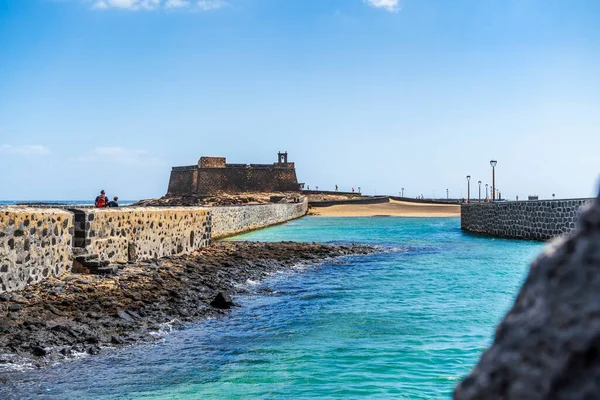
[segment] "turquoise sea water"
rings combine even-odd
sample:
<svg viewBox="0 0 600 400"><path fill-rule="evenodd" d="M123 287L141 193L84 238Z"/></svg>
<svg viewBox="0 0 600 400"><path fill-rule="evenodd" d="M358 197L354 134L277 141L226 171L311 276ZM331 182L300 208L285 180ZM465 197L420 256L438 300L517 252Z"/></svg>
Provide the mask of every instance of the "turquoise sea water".
<svg viewBox="0 0 600 400"><path fill-rule="evenodd" d="M349 257L343 260L277 274L261 284L248 282L249 294L238 296L236 302L243 304L226 317L188 326L166 336L163 342L112 351L45 370L4 374L8 381L0 386L0 398L113 399L224 399L255 398L262 399L367 398L447 399L458 382L474 365L483 350L490 344L495 326L510 306L533 258L543 249L541 243L484 238L461 233L458 218L340 218L308 217L282 225L244 235L235 239L270 241L291 240L330 243L366 243L382 246L387 252L367 256Z"/></svg>

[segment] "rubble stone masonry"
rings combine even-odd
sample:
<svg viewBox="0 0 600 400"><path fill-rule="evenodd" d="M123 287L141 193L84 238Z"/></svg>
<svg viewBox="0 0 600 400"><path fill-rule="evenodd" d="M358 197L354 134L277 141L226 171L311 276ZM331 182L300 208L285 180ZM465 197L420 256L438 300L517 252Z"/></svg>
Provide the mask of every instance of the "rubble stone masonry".
<svg viewBox="0 0 600 400"><path fill-rule="evenodd" d="M249 231L280 223L304 216L308 210L308 201L305 197L301 203L291 203L237 206L212 207L212 238L217 239Z"/></svg>
<svg viewBox="0 0 600 400"><path fill-rule="evenodd" d="M20 208L15 207L0 208L0 293L24 289L29 283L36 283L52 276L57 277L72 269L74 253L94 255L98 260L116 263L157 258L174 255L186 254L209 245L211 238L221 238L283 222L306 215L308 203L305 198L301 203L286 203L221 207L125 207L113 209L72 209L68 211L57 209Z"/></svg>
<svg viewBox="0 0 600 400"><path fill-rule="evenodd" d="M102 209L89 209L84 211L85 218L78 217L76 221L76 236L83 236L84 242L79 244L83 244L88 254L98 255L100 260L114 262L124 262L142 260L189 253L208 245L210 241L211 220L208 209L199 207L185 207L151 208L134 207L130 208ZM84 235L79 233L83 231Z"/></svg>
<svg viewBox="0 0 600 400"><path fill-rule="evenodd" d="M574 229L581 206L593 199L570 199L568 200L551 200L461 204L461 229L465 231L499 237L508 238L540 240L546 240L570 232Z"/></svg>
<svg viewBox="0 0 600 400"><path fill-rule="evenodd" d="M66 211L51 209L21 208L2 208L0 212L0 292L19 290L31 283L37 283L51 276L59 276L65 272L71 270L72 264L73 215Z"/></svg>

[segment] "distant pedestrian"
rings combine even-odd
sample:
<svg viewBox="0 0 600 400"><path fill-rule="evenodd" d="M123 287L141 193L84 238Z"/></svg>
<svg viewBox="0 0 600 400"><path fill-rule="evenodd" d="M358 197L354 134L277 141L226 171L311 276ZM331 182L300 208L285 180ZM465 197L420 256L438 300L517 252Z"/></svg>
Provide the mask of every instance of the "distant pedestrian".
<svg viewBox="0 0 600 400"><path fill-rule="evenodd" d="M118 202L118 196L115 196L113 199L113 201L111 201L108 203L108 207L119 207Z"/></svg>
<svg viewBox="0 0 600 400"><path fill-rule="evenodd" d="M356 192L355 191L353 186L352 189L352 193Z"/></svg>
<svg viewBox="0 0 600 400"><path fill-rule="evenodd" d="M107 207L108 202L108 198L106 195L104 190L101 190L100 195L96 197L94 204L96 208L103 208Z"/></svg>
<svg viewBox="0 0 600 400"><path fill-rule="evenodd" d="M338 186L336 183L335 188L336 193L338 190Z"/></svg>

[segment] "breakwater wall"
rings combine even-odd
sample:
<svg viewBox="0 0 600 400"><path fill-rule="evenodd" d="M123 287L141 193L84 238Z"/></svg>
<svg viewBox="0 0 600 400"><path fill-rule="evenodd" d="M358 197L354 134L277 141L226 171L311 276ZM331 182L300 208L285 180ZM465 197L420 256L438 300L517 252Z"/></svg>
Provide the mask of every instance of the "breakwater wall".
<svg viewBox="0 0 600 400"><path fill-rule="evenodd" d="M126 207L114 209L72 209L68 210L10 207L0 209L0 293L24 289L28 284L40 282L49 277L57 277L72 269L74 254L95 255L97 260L115 263L134 261L190 253L209 244L212 240L284 222L305 215L308 208L307 200L297 203L218 207Z"/></svg>
<svg viewBox="0 0 600 400"><path fill-rule="evenodd" d="M14 291L22 289L29 284L39 282L51 276L58 276L71 269L72 265L73 223L72 213L59 210L27 209L0 209L0 292Z"/></svg>
<svg viewBox="0 0 600 400"><path fill-rule="evenodd" d="M305 197L300 203L290 203L238 206L211 207L212 229L211 233L213 239L217 239L262 228L284 222L304 216L308 210L308 202Z"/></svg>
<svg viewBox="0 0 600 400"><path fill-rule="evenodd" d="M130 208L73 210L75 221L75 233L74 244L76 248L84 248L83 253L97 255L99 260L113 262L124 262L164 257L173 255L190 253L209 244L211 237L211 222L209 209L200 207L183 207L153 208L134 207Z"/></svg>
<svg viewBox="0 0 600 400"><path fill-rule="evenodd" d="M389 196L390 199L398 201L414 203L431 204L460 204L462 201L459 199L418 199L405 197L393 196Z"/></svg>
<svg viewBox="0 0 600 400"><path fill-rule="evenodd" d="M376 204L387 203L390 201L388 196L374 196L372 197L361 197L342 200L311 201L309 203L309 207L328 207L336 205L342 205L355 204L353 205L361 204L365 205L372 204Z"/></svg>
<svg viewBox="0 0 600 400"><path fill-rule="evenodd" d="M538 240L546 240L572 231L575 227L580 208L586 203L593 199L569 199L567 200L551 200L461 204L461 229L468 232L506 238Z"/></svg>

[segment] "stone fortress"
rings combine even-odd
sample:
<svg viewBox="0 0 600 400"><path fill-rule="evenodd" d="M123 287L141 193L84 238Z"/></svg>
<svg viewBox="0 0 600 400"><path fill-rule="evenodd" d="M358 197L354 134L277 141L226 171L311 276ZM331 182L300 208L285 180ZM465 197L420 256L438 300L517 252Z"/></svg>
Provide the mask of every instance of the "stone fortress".
<svg viewBox="0 0 600 400"><path fill-rule="evenodd" d="M288 152L278 152L278 161L272 164L234 164L226 163L226 157L201 157L197 165L177 167L173 167L171 172L167 195L192 196L208 196L223 193L265 192L280 192L299 191L299 187L294 162L288 162Z"/></svg>

